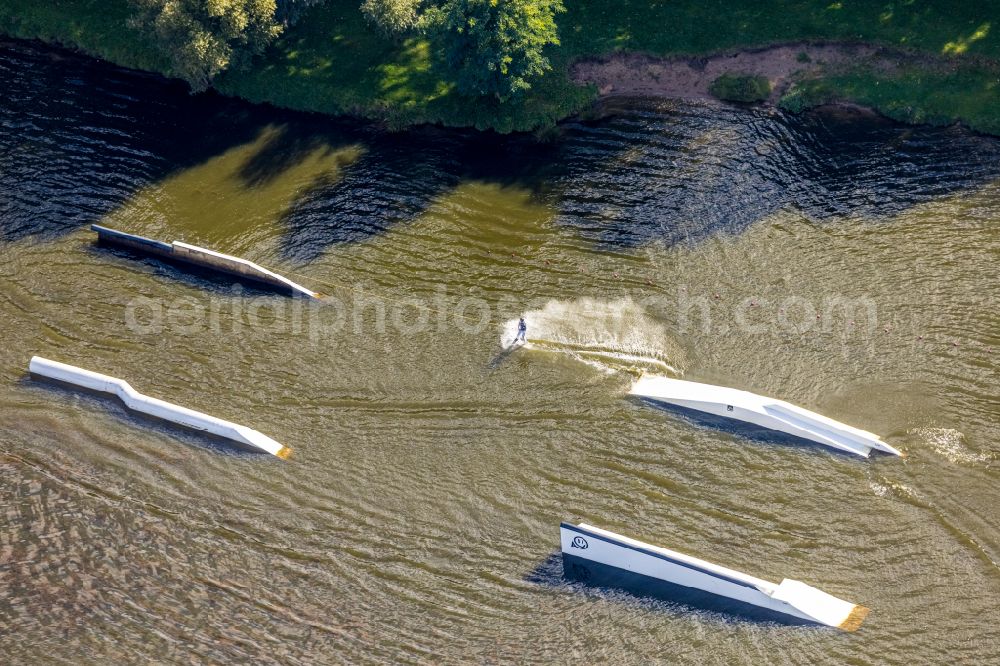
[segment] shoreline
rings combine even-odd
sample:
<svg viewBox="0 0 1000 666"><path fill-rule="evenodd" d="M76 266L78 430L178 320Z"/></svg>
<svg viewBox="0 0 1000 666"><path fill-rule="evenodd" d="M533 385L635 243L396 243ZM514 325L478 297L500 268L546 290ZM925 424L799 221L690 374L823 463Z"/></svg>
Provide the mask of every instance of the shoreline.
<svg viewBox="0 0 1000 666"><path fill-rule="evenodd" d="M639 97L674 100L691 100L722 105L746 105L722 100L709 93L712 82L724 74L763 76L770 83L771 91L767 99L750 105L796 112L826 108L875 116L909 126L955 126L986 136L1000 138L1000 129L993 124L973 123L957 115L943 116L911 103L902 107L895 98L880 99L877 90L881 82L890 89L897 79L917 72L929 78L944 77L957 73L964 65L951 59L861 42L795 42L725 51L705 56L661 56L638 52L618 53L580 59L568 65L568 73L574 84L594 86L597 93L593 110L612 100ZM984 60L979 66L993 70L994 64ZM858 78L867 80L858 85Z"/></svg>
<svg viewBox="0 0 1000 666"><path fill-rule="evenodd" d="M774 107L796 82L840 72L861 62L887 73L898 70L903 64L919 62L925 66L929 64L929 59L871 44L830 42L824 43L799 42L754 48L738 49L705 56L685 56L663 57L645 53L617 53L577 60L569 66L569 76L576 84L597 86L598 98L639 96L720 101L709 92L710 85L718 77L724 74L763 76L771 83L771 93L764 104ZM855 103L854 108L875 110Z"/></svg>
<svg viewBox="0 0 1000 666"><path fill-rule="evenodd" d="M288 26L264 51L242 67L229 67L210 86L220 95L297 111L366 118L393 131L424 124L495 131L546 133L564 119L587 114L595 100L614 93L678 99L708 99L707 84L721 72L761 74L774 83L770 103L792 113L842 100L874 109L881 115L902 123L947 126L958 122L978 132L1000 136L1000 31L988 29L995 11L981 5L901 4L892 13L867 3L837 3L825 8L799 3L769 5L739 0L722 12L697 2L641 3L625 6L606 0L571 4L559 19L560 43L545 50L552 68L534 79L520 97L503 105L461 95L434 39L417 31L392 40L369 26L354 0L328 0L310 5L308 17ZM129 68L169 75L175 71L167 48L127 25L133 12L130 0L62 0L55 4L0 0L0 34L19 39L38 39Z"/></svg>
<svg viewBox="0 0 1000 666"><path fill-rule="evenodd" d="M818 43L798 42L732 50L705 56L664 56L635 52L621 52L577 59L567 66L567 77L578 87L594 86L596 93L589 106L557 120L555 124L574 118L602 115L601 106L616 100L639 98L697 101L720 105L742 104L718 99L708 91L711 83L724 73L763 76L771 83L771 92L767 100L750 105L798 111L827 108L874 116L909 126L931 126L954 125L985 136L1000 138L1000 133L972 126L960 118L941 123L897 117L878 107L835 96L808 103L803 108L789 109L781 102L797 83L823 81L863 62L874 71L891 75L905 67L918 65L930 71L942 71L949 63L927 55L903 52L874 44L826 42ZM12 47L27 46L48 50L50 58L80 57L175 84L187 86L182 80L159 72L118 64L72 44L0 34L0 46ZM344 118L388 127L385 118L369 116L362 112L331 112L295 108L264 100L257 100L210 86L202 94L210 94L259 106L332 118ZM419 121L398 129L432 126L454 129L483 129L432 121Z"/></svg>

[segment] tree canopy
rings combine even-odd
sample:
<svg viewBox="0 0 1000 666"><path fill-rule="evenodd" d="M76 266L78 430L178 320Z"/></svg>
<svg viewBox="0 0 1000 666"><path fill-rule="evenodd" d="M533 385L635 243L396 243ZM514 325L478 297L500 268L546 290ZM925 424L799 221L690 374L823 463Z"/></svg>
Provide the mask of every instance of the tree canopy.
<svg viewBox="0 0 1000 666"><path fill-rule="evenodd" d="M425 3L424 0L364 0L359 8L367 21L385 35L390 36L398 36L416 27L420 19L419 11Z"/></svg>
<svg viewBox="0 0 1000 666"><path fill-rule="evenodd" d="M187 80L194 89L204 89L217 74L234 64L241 64L260 52L282 32L282 24L275 18L276 0L129 0L138 9L133 24L151 35L162 47L169 59L175 74Z"/></svg>
<svg viewBox="0 0 1000 666"><path fill-rule="evenodd" d="M447 61L454 75L459 92L472 96L490 96L503 103L530 88L530 80L552 67L542 51L549 44L559 44L555 14L564 10L561 0L448 0L443 9L442 34Z"/></svg>
<svg viewBox="0 0 1000 666"><path fill-rule="evenodd" d="M531 87L531 81L551 68L543 49L559 43L555 15L565 10L561 0L361 0L359 9L367 22L386 37L395 38L422 33L432 46L432 52L441 56L444 76L453 80L459 93L473 97L489 98L503 104ZM285 27L296 20L310 21L308 9L326 0L127 0L136 11L130 23L150 36L169 61L171 73L188 81L196 91L206 89L217 75L229 68L241 66L260 53L280 35Z"/></svg>

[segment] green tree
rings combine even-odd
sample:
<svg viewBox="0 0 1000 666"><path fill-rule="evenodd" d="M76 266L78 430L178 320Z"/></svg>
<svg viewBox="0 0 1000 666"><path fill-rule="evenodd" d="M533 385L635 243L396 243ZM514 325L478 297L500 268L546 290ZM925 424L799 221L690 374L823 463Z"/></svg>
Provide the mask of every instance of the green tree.
<svg viewBox="0 0 1000 666"><path fill-rule="evenodd" d="M397 36L416 28L420 20L420 10L423 4L423 0L364 0L360 7L362 13L370 24L387 36Z"/></svg>
<svg viewBox="0 0 1000 666"><path fill-rule="evenodd" d="M282 26L275 18L276 0L129 0L138 9L132 24L151 35L170 58L172 73L185 79L197 90L205 89L215 76L230 66L245 64L254 55L261 53L282 31Z"/></svg>
<svg viewBox="0 0 1000 666"><path fill-rule="evenodd" d="M441 29L447 61L454 74L459 93L476 96L492 96L502 103L530 89L530 79L552 68L543 52L544 46L558 43L555 13L565 11L561 0L449 0L444 7Z"/></svg>

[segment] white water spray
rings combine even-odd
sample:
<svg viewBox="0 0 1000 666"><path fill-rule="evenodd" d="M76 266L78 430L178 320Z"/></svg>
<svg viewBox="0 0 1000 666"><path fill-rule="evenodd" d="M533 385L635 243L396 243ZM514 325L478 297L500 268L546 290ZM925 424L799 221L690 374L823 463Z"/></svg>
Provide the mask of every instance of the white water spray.
<svg viewBox="0 0 1000 666"><path fill-rule="evenodd" d="M682 376L683 358L679 345L670 337L663 325L652 319L640 305L628 298L612 302L583 298L573 301L550 300L542 309L523 313L527 326L527 348L566 355L608 373L624 371L639 375L645 372ZM506 348L514 343L518 321L514 319L505 323L500 340L501 345Z"/></svg>

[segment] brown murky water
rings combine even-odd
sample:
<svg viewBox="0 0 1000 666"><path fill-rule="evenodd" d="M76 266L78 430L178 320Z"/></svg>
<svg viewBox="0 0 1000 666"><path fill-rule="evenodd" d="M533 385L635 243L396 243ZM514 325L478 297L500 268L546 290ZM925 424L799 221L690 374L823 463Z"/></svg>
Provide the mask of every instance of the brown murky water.
<svg viewBox="0 0 1000 666"><path fill-rule="evenodd" d="M997 381L1000 265L1000 142L961 131L902 128L872 118L825 113L796 118L768 112L633 101L602 122L569 124L555 144L426 129L394 136L368 127L254 109L46 51L6 47L0 61L0 297L0 648L6 662L254 661L288 663L509 662L834 663L995 662L1000 656ZM755 623L563 582L555 553L561 519L590 522L776 581L792 577L873 609L858 633ZM751 440L697 426L624 397L636 371L669 372L668 365L687 378L743 387L786 399L882 435L909 457L853 459L822 448ZM246 424L293 448L289 462L233 452L228 446L130 416L114 402L48 386L26 377L33 353L124 378L140 391ZM318 308L93 247L92 221L165 240L187 240L264 263L328 295ZM501 354L503 327L524 311L543 350Z"/></svg>

